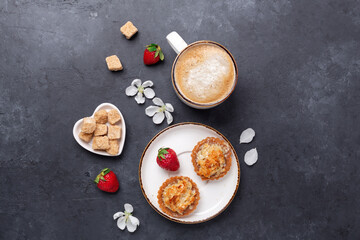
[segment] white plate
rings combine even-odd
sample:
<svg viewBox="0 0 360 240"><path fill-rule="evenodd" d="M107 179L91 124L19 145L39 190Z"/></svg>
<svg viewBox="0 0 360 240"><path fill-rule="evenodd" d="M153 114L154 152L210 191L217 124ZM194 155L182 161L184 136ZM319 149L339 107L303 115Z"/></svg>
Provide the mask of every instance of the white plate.
<svg viewBox="0 0 360 240"><path fill-rule="evenodd" d="M149 204L159 213L163 216L173 221L188 224L198 223L207 221L215 217L225 210L235 196L240 182L240 165L235 151L230 142L218 131L208 126L197 123L181 123L171 126L161 131L149 142L142 155L139 167L139 178L142 191ZM217 180L209 181L203 181L195 172L191 160L191 152L197 143L207 137L217 137L223 139L228 143L232 150L232 164L228 173L223 177ZM158 190L164 181L173 176L185 176L189 177L197 184L200 194L200 199L198 204L196 210L189 215L182 218L176 218L168 215L161 210L158 204L157 197ZM159 167L156 162L157 152L160 147L170 147L176 152L180 163L180 167L178 171L174 172L167 171Z"/></svg>
<svg viewBox="0 0 360 240"><path fill-rule="evenodd" d="M75 124L73 128L73 135L75 139L79 144L81 146L87 150L96 154L102 155L105 156L119 156L122 152L125 141L126 131L126 127L124 118L122 114L118 108L114 105L110 103L102 103L97 107L92 115L93 118L95 113L96 112L103 109L108 111L114 109L116 109L119 113L121 117L121 120L114 125L116 125L122 127L121 138L119 142L119 151L117 155L111 155L105 151L103 151L93 150L92 145L92 140L88 143L80 139L78 135L81 131L81 127L82 121L83 119L78 120ZM86 117L88 116L83 116Z"/></svg>

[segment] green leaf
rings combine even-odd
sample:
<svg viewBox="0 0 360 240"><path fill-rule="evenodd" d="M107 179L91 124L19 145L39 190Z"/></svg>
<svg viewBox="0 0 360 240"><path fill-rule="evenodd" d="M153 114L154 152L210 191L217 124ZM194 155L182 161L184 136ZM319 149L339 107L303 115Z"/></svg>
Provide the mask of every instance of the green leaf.
<svg viewBox="0 0 360 240"><path fill-rule="evenodd" d="M98 175L94 181L95 183L99 183L99 177Z"/></svg>
<svg viewBox="0 0 360 240"><path fill-rule="evenodd" d="M157 48L155 47L149 47L147 48L149 52L152 52L157 50Z"/></svg>
<svg viewBox="0 0 360 240"><path fill-rule="evenodd" d="M110 172L111 170L109 168L105 168L101 170L101 171L97 176L94 181L95 183L99 183L100 179L104 181L106 181L104 177L102 176L104 176Z"/></svg>
<svg viewBox="0 0 360 240"><path fill-rule="evenodd" d="M111 170L108 168L107 168L103 170L103 175L104 175L108 174Z"/></svg>
<svg viewBox="0 0 360 240"><path fill-rule="evenodd" d="M164 59L164 53L163 55L162 51L160 51L160 60L163 61Z"/></svg>
<svg viewBox="0 0 360 240"><path fill-rule="evenodd" d="M155 58L159 55L159 51L156 51L154 58Z"/></svg>
<svg viewBox="0 0 360 240"><path fill-rule="evenodd" d="M170 148L160 148L158 151L158 158L159 156L160 160L165 159L165 155L169 153L168 152L167 150Z"/></svg>

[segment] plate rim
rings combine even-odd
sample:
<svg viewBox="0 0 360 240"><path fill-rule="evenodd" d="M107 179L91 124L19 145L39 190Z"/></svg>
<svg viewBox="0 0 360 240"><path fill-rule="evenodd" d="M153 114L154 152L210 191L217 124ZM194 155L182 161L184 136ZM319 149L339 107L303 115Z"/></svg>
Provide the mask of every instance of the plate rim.
<svg viewBox="0 0 360 240"><path fill-rule="evenodd" d="M235 197L239 188L241 172L240 169L240 163L236 152L234 148L228 139L221 133L217 130L207 125L201 123L195 122L182 122L167 127L164 129L160 131L149 141L144 150L141 156L139 164L138 173L140 187L143 194L143 195L150 206L159 214L167 219L172 221L175 222L183 224L196 224L206 222L216 217L226 210L231 203ZM227 204L220 211L213 215L209 217L202 220L194 221L184 221L177 219L176 219L165 214L160 211L151 203L144 190L141 177L141 168L144 156L150 145L157 137L168 130L169 130L175 127L182 126L184 125L195 125L205 127L215 132L221 136L229 145L233 151L237 163L238 169L238 179L235 190L231 198Z"/></svg>

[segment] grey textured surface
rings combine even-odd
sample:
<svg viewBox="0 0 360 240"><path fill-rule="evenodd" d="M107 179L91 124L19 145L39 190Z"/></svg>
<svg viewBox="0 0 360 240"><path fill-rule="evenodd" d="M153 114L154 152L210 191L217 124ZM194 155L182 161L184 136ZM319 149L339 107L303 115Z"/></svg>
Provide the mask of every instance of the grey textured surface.
<svg viewBox="0 0 360 240"><path fill-rule="evenodd" d="M216 2L202 1L185 2L179 1L44 0L1 0L0 5L0 150L0 239L286 239L360 239L360 131L360 5L358 1L295 1L255 1L249 0ZM139 106L124 94L125 89L134 78L154 80L157 95L175 107L174 122L195 121L210 125L223 133L234 145L241 161L242 175L238 193L229 208L218 217L206 223L195 225L183 225L171 222L157 214L147 203L142 195L138 181L138 165L141 154L148 141L167 124L156 126L144 113L145 105ZM239 82L233 95L222 105L214 109L202 111L189 108L178 100L171 86L170 71L175 54L165 41L165 36L175 29L188 43L203 39L213 40L223 44L232 52L239 66ZM72 137L72 125L82 117L90 114L101 102L111 102L121 109L127 122L127 136L124 151L120 157L108 158L95 155L81 148ZM113 213L122 209L125 202L132 203L142 224L134 234L120 231L112 219ZM100 192L92 182L102 167L111 167L120 179L120 191L113 195ZM163 46L166 62L152 67L143 66L142 59L144 45L155 42ZM123 72L113 73L108 71L104 59L111 54L118 54L124 66ZM129 19L139 28L139 32L130 42L122 36L118 28ZM242 160L244 152L256 146L259 153L259 161L254 167L247 167ZM240 132L249 127L253 127L258 135L250 145L238 145Z"/></svg>

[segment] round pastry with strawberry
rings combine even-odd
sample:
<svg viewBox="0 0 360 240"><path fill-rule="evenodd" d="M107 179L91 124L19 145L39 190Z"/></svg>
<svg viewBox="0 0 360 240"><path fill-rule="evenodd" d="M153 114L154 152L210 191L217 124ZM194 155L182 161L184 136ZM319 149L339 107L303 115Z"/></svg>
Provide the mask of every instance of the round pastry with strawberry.
<svg viewBox="0 0 360 240"><path fill-rule="evenodd" d="M119 188L119 183L117 178L114 172L109 169L110 168L104 168L99 174L94 181L97 183L97 187L101 190L107 192L113 193L117 191Z"/></svg>
<svg viewBox="0 0 360 240"><path fill-rule="evenodd" d="M178 170L180 166L178 158L176 153L173 149L169 148L165 147L167 148L160 148L158 151L157 159L156 160L158 165L162 168L166 170L172 171L176 171Z"/></svg>
<svg viewBox="0 0 360 240"><path fill-rule="evenodd" d="M164 59L164 55L159 45L153 43L151 44L146 46L146 48L144 52L143 60L145 65L152 65L160 61L160 60L163 61Z"/></svg>

